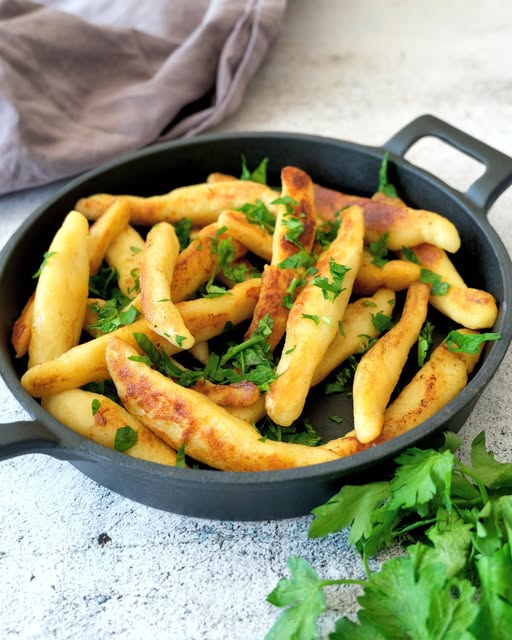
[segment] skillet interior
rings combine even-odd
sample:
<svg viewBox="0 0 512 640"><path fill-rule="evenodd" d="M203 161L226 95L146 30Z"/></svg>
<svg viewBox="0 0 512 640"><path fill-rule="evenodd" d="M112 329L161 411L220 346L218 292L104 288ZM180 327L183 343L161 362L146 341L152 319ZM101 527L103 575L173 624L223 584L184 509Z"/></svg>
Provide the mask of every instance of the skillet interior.
<svg viewBox="0 0 512 640"><path fill-rule="evenodd" d="M154 147L92 172L70 184L63 192L36 212L19 230L3 255L0 273L2 349L0 357L4 379L28 412L55 434L61 445L52 453L73 463L90 477L120 493L149 505L176 512L205 517L240 519L257 519L294 516L306 513L338 489L342 477L351 482L370 479L387 472L387 462L405 447L419 442L432 443L444 427L459 430L480 394L498 366L510 341L510 261L501 243L481 212L477 212L462 196L439 181L401 159L391 156L389 178L405 201L412 206L437 211L452 219L461 234L462 248L453 259L457 267L470 285L491 291L500 303L500 314L495 330L503 332L503 340L486 346L482 366L464 392L441 412L409 434L351 458L313 467L275 472L239 474L204 471L173 470L133 459L85 440L56 421L22 390L18 380L20 363L14 362L9 345L10 328L35 284L30 275L36 271L53 235L78 198L98 192L129 193L146 196L165 192L177 186L203 181L211 170L239 175L242 153L250 166L255 166L264 156L269 158L269 183L278 184L280 169L287 164L298 165L322 185L370 197L376 189L383 150L310 136L268 133L202 136L193 140ZM325 397L320 390L312 394L305 412L327 440L351 429L351 401L342 395ZM435 318L439 340L453 327L445 318ZM333 414L344 416L341 431L328 418Z"/></svg>

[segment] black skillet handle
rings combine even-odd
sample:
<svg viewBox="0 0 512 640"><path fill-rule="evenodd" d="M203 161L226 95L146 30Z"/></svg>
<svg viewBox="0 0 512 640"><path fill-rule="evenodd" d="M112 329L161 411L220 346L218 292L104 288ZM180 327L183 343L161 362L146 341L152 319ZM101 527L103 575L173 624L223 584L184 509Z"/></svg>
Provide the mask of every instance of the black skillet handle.
<svg viewBox="0 0 512 640"><path fill-rule="evenodd" d="M483 175L476 180L464 195L473 204L486 214L499 195L512 183L512 158L432 115L423 115L414 120L399 131L383 145L385 149L402 157L410 147L421 138L432 136L436 137L475 159L483 164L486 170Z"/></svg>
<svg viewBox="0 0 512 640"><path fill-rule="evenodd" d="M57 454L60 448L57 439L45 428L35 421L21 421L0 425L0 460L2 460L29 453L46 453L61 458L62 456Z"/></svg>

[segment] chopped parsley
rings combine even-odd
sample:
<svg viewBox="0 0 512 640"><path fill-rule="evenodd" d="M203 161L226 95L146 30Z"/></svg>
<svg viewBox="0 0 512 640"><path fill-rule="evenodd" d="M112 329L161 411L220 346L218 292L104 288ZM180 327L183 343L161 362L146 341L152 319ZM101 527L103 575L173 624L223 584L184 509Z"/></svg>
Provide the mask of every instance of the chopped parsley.
<svg viewBox="0 0 512 640"><path fill-rule="evenodd" d="M91 403L91 405L92 415L95 416L101 405L100 401L96 398L94 398Z"/></svg>
<svg viewBox="0 0 512 640"><path fill-rule="evenodd" d="M397 198L397 191L395 187L388 182L388 168L389 152L386 151L384 154L379 172L379 182L377 191L382 193L387 196L393 198Z"/></svg>
<svg viewBox="0 0 512 640"><path fill-rule="evenodd" d="M262 201L256 199L256 203L247 203L238 208L237 210L245 214L247 221L250 223L258 226L265 231L271 234L274 232L275 226L275 218Z"/></svg>
<svg viewBox="0 0 512 640"><path fill-rule="evenodd" d="M324 386L324 391L326 395L331 395L335 393L344 393L350 396L351 392L351 386L356 369L358 364L358 360L355 356L351 355L344 361L343 366L338 367L328 381Z"/></svg>
<svg viewBox="0 0 512 640"><path fill-rule="evenodd" d="M232 237L219 238L228 228L222 225L216 232L215 237L212 237L212 253L217 254L219 267L223 274L229 279L237 283L245 281L249 275L256 273L248 265L243 262L235 262L236 249Z"/></svg>
<svg viewBox="0 0 512 640"><path fill-rule="evenodd" d="M289 310L292 308L295 298L295 294L297 287L301 285L302 283L300 280L294 277L288 286L287 291L283 299L283 306Z"/></svg>
<svg viewBox="0 0 512 640"><path fill-rule="evenodd" d="M501 339L502 335L498 332L475 334L467 334L454 330L450 332L446 338L446 342L448 350L455 353L477 354L482 344L487 341L495 341Z"/></svg>
<svg viewBox="0 0 512 640"><path fill-rule="evenodd" d="M369 244L369 251L373 257L372 264L380 268L381 268L389 261L387 257L388 253L389 232L386 231L378 240L374 241Z"/></svg>
<svg viewBox="0 0 512 640"><path fill-rule="evenodd" d="M120 327L132 324L137 318L139 314L137 310L134 306L129 304L130 301L120 294L120 296L103 302L104 303L95 302L88 307L98 315L95 323L89 325L89 329L96 330L104 334L114 331Z"/></svg>
<svg viewBox="0 0 512 640"><path fill-rule="evenodd" d="M267 183L267 174L268 158L265 157L256 168L252 171L248 170L246 159L243 153L241 157L242 165L242 172L240 178L242 180L246 180L255 182L266 185Z"/></svg>
<svg viewBox="0 0 512 640"><path fill-rule="evenodd" d="M43 269L46 265L47 264L49 259L58 252L52 251L48 251L50 252L45 252L43 255L43 260L40 266L37 271L33 274L32 278L35 279L39 278Z"/></svg>
<svg viewBox="0 0 512 640"><path fill-rule="evenodd" d="M342 286L345 274L350 270L350 267L337 263L332 256L329 263L329 268L332 279L330 282L326 276L317 276L313 278L312 283L315 286L319 287L322 291L324 299L334 302L341 292L346 289Z"/></svg>
<svg viewBox="0 0 512 640"><path fill-rule="evenodd" d="M216 384L231 384L243 381L253 382L262 391L267 391L270 384L276 379L275 366L268 338L272 331L272 318L267 314L260 322L249 338L242 343L230 344L222 356L212 351L204 368L188 369L180 366L166 354L157 349L145 334L135 333L134 337L138 345L144 352L146 356L133 356L129 359L144 362L184 387L191 387L198 379L204 379Z"/></svg>
<svg viewBox="0 0 512 640"><path fill-rule="evenodd" d="M419 334L417 344L417 362L419 367L422 367L425 363L427 355L432 343L432 341L434 326L430 321L426 321Z"/></svg>
<svg viewBox="0 0 512 640"><path fill-rule="evenodd" d="M212 275L204 287L204 291L202 293L202 297L209 298L214 298L219 297L225 295L233 295L229 290L222 286L214 284L214 273Z"/></svg>
<svg viewBox="0 0 512 640"><path fill-rule="evenodd" d="M173 224L180 246L180 250L184 249L189 245L190 241L190 234L192 227L192 222L191 218L185 217Z"/></svg>
<svg viewBox="0 0 512 640"><path fill-rule="evenodd" d="M131 427L127 425L126 426L118 428L115 435L114 448L120 452L124 452L133 447L137 443L138 439L138 432Z"/></svg>
<svg viewBox="0 0 512 640"><path fill-rule="evenodd" d="M327 249L337 236L341 222L341 211L337 211L332 221L326 221L316 227L315 239L320 245L323 250Z"/></svg>
<svg viewBox="0 0 512 640"><path fill-rule="evenodd" d="M372 323L376 330L380 333L387 331L392 328L394 324L391 316L382 313L379 310L376 314L371 314Z"/></svg>
<svg viewBox="0 0 512 640"><path fill-rule="evenodd" d="M436 296L445 296L450 288L450 284L442 281L440 275L431 271L430 269L422 268L420 272L420 281L431 285L431 295Z"/></svg>
<svg viewBox="0 0 512 640"><path fill-rule="evenodd" d="M416 264L421 265L421 261L420 260L413 250L411 248L404 246L403 245L402 250L403 255L406 260Z"/></svg>
<svg viewBox="0 0 512 640"><path fill-rule="evenodd" d="M299 203L294 199L290 196L285 195L278 198L272 201L271 204L276 205L283 205L285 208L285 216L290 216L294 214L294 207L297 207Z"/></svg>
<svg viewBox="0 0 512 640"><path fill-rule="evenodd" d="M312 255L303 248L301 248L298 252L286 258L277 265L278 267L283 268L287 268L296 269L302 267L308 269L313 266L316 260L316 257Z"/></svg>
<svg viewBox="0 0 512 640"><path fill-rule="evenodd" d="M185 442L183 442L178 449L176 453L176 464L175 466L179 468L186 468Z"/></svg>
<svg viewBox="0 0 512 640"><path fill-rule="evenodd" d="M297 422L287 427L282 427L273 422L267 415L257 426L259 432L263 441L267 439L280 442L300 444L313 447L321 444L322 440L320 436L309 419L304 418L301 424Z"/></svg>
<svg viewBox="0 0 512 640"><path fill-rule="evenodd" d="M103 299L108 299L112 297L119 297L120 292L118 286L118 274L115 269L103 263L97 273L89 277L89 293Z"/></svg>

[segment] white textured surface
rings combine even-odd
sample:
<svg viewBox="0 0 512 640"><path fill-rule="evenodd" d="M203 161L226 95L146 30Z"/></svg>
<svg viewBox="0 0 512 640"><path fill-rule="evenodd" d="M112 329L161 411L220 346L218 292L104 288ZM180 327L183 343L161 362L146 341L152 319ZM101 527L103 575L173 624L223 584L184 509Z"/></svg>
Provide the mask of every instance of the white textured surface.
<svg viewBox="0 0 512 640"><path fill-rule="evenodd" d="M244 640L262 638L278 613L264 599L285 571L289 554L303 555L324 577L359 576L362 571L356 554L347 546L345 534L326 540L307 540L308 517L275 522L243 523L202 521L166 513L133 503L95 484L66 463L42 456L28 455L0 464L0 638L32 639L187 638ZM418 0L291 1L282 35L254 81L239 112L216 130L288 130L322 134L377 146L419 114L432 113L512 156L512 81L510 72L512 16L507 0L432 0L427 4ZM512 460L512 359L508 355L461 433L466 444L483 428L501 458ZM466 187L473 170L464 159L427 144L408 155L455 185ZM0 198L0 237L3 244L24 218L60 185ZM512 192L510 188L495 204L489 217L511 251L512 247ZM24 413L2 385L0 389L1 422L23 419ZM337 612L354 610L354 594L338 587L329 592L329 602ZM336 616L336 611L325 618L321 628L327 629ZM98 535L106 533L112 541L99 545Z"/></svg>

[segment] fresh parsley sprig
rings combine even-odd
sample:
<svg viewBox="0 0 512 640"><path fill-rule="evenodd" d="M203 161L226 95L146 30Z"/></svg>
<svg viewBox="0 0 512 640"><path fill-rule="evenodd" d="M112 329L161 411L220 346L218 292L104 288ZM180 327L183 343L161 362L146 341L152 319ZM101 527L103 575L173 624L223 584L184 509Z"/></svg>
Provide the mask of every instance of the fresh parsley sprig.
<svg viewBox="0 0 512 640"><path fill-rule="evenodd" d="M343 616L336 623L330 640L353 640L402 638L496 640L508 637L512 622L512 591L509 578L512 571L512 463L499 463L487 449L483 432L474 439L471 449L471 467L454 456L461 442L454 433L445 435L445 445L439 450L410 448L397 458L397 469L392 479L356 486L346 485L325 504L313 510L316 517L310 525L309 536L315 538L335 534L350 526L349 541L361 552L367 574L366 580L322 580L304 559L293 557L289 560L290 578L282 578L268 597L269 603L286 608L267 635L266 640L300 638L313 640L317 638L316 620L326 609L323 590L333 584L359 584L363 590L358 600L360 606L356 621ZM370 571L367 559L398 540L409 543L402 556L383 561L380 570Z"/></svg>

